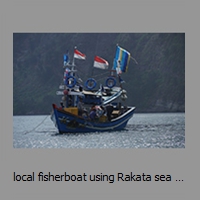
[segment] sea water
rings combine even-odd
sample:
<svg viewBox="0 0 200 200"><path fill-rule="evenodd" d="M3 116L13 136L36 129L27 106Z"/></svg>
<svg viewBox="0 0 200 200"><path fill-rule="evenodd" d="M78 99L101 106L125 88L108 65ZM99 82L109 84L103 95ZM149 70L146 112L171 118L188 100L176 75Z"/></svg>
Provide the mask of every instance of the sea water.
<svg viewBox="0 0 200 200"><path fill-rule="evenodd" d="M120 131L108 132L79 133L63 134L59 134L56 128L50 118L50 116L41 115L39 116L13 116L13 147L16 148L185 148L185 113L152 113L148 114L142 113L143 114L135 113L128 123L125 130Z"/></svg>

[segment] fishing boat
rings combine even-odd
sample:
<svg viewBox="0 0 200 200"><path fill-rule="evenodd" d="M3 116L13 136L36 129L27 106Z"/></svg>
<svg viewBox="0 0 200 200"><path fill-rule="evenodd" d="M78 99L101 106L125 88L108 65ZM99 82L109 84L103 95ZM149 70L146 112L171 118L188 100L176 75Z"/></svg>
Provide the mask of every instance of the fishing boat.
<svg viewBox="0 0 200 200"><path fill-rule="evenodd" d="M75 48L73 56L72 63L70 63L68 54L64 54L64 69L65 67L63 82L59 87L60 90L55 93L62 96L60 105L52 104L53 112L52 110L51 119L54 123L59 133L77 133L111 131L115 131L124 129L134 113L135 107L125 105L125 101L127 98L127 91L122 87L123 81L121 77L122 73L127 71L130 58L130 53L124 49L117 45L116 53L113 64L109 77L106 78L105 85L100 84L98 89L96 89L97 83L94 78L88 78L83 87L81 78L77 75L77 71L75 63L75 59L80 59L85 60L87 56ZM99 56L95 56L93 66L103 70L108 70L109 65L107 61Z"/></svg>

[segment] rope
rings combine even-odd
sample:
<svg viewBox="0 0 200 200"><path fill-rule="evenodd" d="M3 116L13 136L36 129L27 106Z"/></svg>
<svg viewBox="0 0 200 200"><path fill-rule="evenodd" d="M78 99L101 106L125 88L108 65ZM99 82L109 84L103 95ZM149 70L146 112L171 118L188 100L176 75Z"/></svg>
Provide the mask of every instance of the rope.
<svg viewBox="0 0 200 200"><path fill-rule="evenodd" d="M48 115L47 115L40 124L38 124L35 128L30 131L23 133L25 134L29 133L33 131L43 123L47 118L48 117L50 116Z"/></svg>
<svg viewBox="0 0 200 200"><path fill-rule="evenodd" d="M138 63L134 57L133 59L132 55L130 58L135 61L136 64L138 64Z"/></svg>
<svg viewBox="0 0 200 200"><path fill-rule="evenodd" d="M99 74L93 75L93 77L103 76L104 75L109 74L108 70L107 72L106 72ZM105 77L104 76L104 78L105 78Z"/></svg>
<svg viewBox="0 0 200 200"><path fill-rule="evenodd" d="M97 80L95 81L98 81L104 79L105 79L105 75L109 76L110 71L108 71L94 75L91 76ZM84 72L80 70L77 71L79 71L84 74ZM80 76L78 74L77 72L77 76ZM99 79L99 77L100 77L100 78Z"/></svg>

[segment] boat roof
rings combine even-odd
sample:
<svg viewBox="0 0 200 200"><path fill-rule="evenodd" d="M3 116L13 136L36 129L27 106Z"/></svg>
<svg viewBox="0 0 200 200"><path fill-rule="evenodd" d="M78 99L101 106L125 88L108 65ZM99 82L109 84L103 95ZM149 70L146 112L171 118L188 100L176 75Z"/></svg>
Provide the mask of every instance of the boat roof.
<svg viewBox="0 0 200 200"><path fill-rule="evenodd" d="M96 94L96 92L86 91L88 90L84 90L81 92L85 95L89 95L102 96L100 94Z"/></svg>

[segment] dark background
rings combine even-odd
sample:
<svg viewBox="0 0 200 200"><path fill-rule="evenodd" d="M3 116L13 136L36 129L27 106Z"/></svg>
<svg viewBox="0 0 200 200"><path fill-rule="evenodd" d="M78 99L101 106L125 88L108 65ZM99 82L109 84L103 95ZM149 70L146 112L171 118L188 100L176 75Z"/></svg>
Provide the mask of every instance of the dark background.
<svg viewBox="0 0 200 200"><path fill-rule="evenodd" d="M131 59L127 73L122 74L122 78L127 82L123 86L127 91L128 98L125 104L136 106L136 112L185 112L185 33L65 33L13 33L13 115L42 114L47 114L51 112L51 103L59 103L61 96L57 96L56 92L63 79L63 55L68 49L72 58L74 46L87 56L86 61L76 59L76 63L79 74L84 81L88 78L94 75L96 80L104 82L109 73L106 71L93 68L94 55L98 55L107 60L110 64L109 69L111 69L117 44L131 53L131 56L137 60L138 65Z"/></svg>

